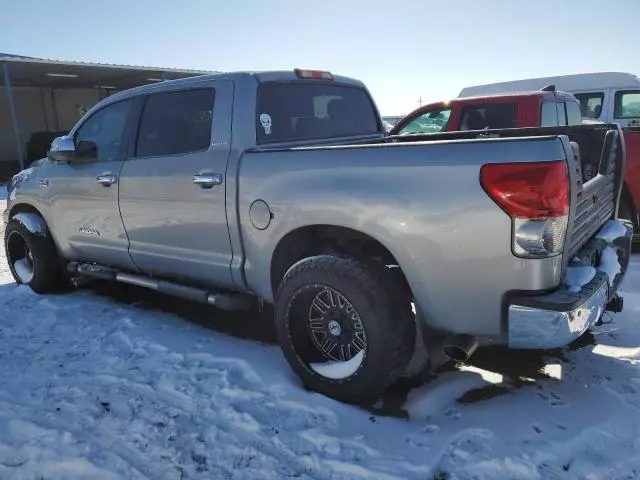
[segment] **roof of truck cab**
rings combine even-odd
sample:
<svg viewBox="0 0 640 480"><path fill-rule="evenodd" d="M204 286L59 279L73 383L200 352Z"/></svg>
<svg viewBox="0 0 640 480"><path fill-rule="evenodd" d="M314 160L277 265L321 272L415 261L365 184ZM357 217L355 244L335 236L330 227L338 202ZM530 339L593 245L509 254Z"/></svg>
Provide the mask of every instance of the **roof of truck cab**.
<svg viewBox="0 0 640 480"><path fill-rule="evenodd" d="M538 98L542 100L557 98L571 99L577 101L573 95L567 92L555 91L557 92L536 90L537 91L526 91L505 93L501 94L477 96L471 97L456 98L444 101L436 102L421 106L411 112L402 118L405 118L434 109L452 107L459 104L471 105L474 104L500 103L511 101L516 101L523 98Z"/></svg>
<svg viewBox="0 0 640 480"><path fill-rule="evenodd" d="M141 94L167 90L172 90L184 86L205 83L215 80L227 79L234 80L253 78L259 83L276 81L323 82L333 84L337 83L351 85L364 88L364 84L359 80L348 77L332 74L333 80L302 79L297 76L294 70L283 70L281 71L265 71L257 72L251 71L229 72L218 73L189 77L173 80L169 80L151 84L144 85L115 93L107 98L114 100Z"/></svg>
<svg viewBox="0 0 640 480"><path fill-rule="evenodd" d="M455 104L460 103L476 103L483 102L488 103L514 99L519 99L525 97L531 98L532 97L544 99L559 98L569 98L574 99L573 95L564 91L530 90L526 91L520 91L492 94L480 95L465 97L459 97L451 99L445 102L437 102L441 103Z"/></svg>

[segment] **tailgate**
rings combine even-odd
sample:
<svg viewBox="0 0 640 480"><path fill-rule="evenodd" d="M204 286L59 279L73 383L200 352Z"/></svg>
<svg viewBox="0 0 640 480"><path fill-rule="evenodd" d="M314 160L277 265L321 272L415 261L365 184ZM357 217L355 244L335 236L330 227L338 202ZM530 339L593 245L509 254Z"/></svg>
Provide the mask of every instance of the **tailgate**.
<svg viewBox="0 0 640 480"><path fill-rule="evenodd" d="M572 196L574 203L573 221L569 226L566 245L567 258L571 258L580 248L586 244L607 220L615 216L625 169L625 156L623 135L618 126L608 124L607 127L567 133L573 149L573 158L569 160L573 170L572 181Z"/></svg>

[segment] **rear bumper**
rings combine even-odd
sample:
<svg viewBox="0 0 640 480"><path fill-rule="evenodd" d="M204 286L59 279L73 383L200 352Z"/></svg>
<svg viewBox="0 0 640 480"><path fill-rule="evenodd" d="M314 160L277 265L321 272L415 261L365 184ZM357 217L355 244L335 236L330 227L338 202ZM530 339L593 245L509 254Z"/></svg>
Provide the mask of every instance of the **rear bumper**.
<svg viewBox="0 0 640 480"><path fill-rule="evenodd" d="M577 255L581 263L588 265L590 260L597 257L608 245L616 249L621 271L611 280L604 271L598 271L592 281L577 292L571 292L563 286L548 294L533 296L522 294L510 297L507 303L508 341L509 348L528 349L546 349L563 347L575 340L598 321L604 312L607 304L615 295L623 279L629 264L633 234L633 227L628 223L626 235L615 240L610 244L601 239L593 238Z"/></svg>

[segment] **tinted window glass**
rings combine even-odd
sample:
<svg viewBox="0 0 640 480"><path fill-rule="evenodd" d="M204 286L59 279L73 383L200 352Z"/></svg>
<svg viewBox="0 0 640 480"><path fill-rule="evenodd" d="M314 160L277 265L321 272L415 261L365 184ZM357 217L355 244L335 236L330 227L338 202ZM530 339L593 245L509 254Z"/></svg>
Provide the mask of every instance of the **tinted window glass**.
<svg viewBox="0 0 640 480"><path fill-rule="evenodd" d="M604 93L600 92L594 92L592 93L579 93L574 95L580 103L581 116L589 118L597 119L600 117L602 110L602 106L604 98Z"/></svg>
<svg viewBox="0 0 640 480"><path fill-rule="evenodd" d="M462 111L461 130L481 130L486 128L491 129L514 128L516 127L517 108L515 103L497 103L493 104L465 106Z"/></svg>
<svg viewBox="0 0 640 480"><path fill-rule="evenodd" d="M214 101L214 89L198 89L154 94L147 98L142 115L137 144L137 157L176 155L205 150L209 147L211 140L212 112Z"/></svg>
<svg viewBox="0 0 640 480"><path fill-rule="evenodd" d="M122 144L127 117L132 101L124 100L107 106L96 112L80 126L74 138L78 157L88 160L106 161L119 160L123 159L124 154Z"/></svg>
<svg viewBox="0 0 640 480"><path fill-rule="evenodd" d="M540 123L542 127L553 126L558 126L558 112L557 107L555 102L550 101L548 102L543 102L541 108L541 123Z"/></svg>
<svg viewBox="0 0 640 480"><path fill-rule="evenodd" d="M450 109L439 109L425 112L412 119L412 120L397 132L401 135L408 134L419 134L436 133L446 131L447 126L451 111Z"/></svg>
<svg viewBox="0 0 640 480"><path fill-rule="evenodd" d="M567 125L578 125L582 124L582 117L581 113L580 104L576 102L571 101L566 103L567 119Z"/></svg>
<svg viewBox="0 0 640 480"><path fill-rule="evenodd" d="M258 109L256 113L256 135L258 143L267 143L369 134L379 132L378 120L372 102L365 90L358 88L328 83L298 82L294 83L262 83L258 91Z"/></svg>
<svg viewBox="0 0 640 480"><path fill-rule="evenodd" d="M629 91L625 92L617 92L615 96L614 118L635 118L640 117L640 91Z"/></svg>

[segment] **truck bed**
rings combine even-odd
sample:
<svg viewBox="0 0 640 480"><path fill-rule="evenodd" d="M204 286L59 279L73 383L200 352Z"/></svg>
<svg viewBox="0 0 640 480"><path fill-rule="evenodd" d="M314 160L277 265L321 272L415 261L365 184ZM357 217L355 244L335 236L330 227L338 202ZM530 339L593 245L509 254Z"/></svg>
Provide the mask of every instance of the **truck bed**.
<svg viewBox="0 0 640 480"><path fill-rule="evenodd" d="M568 261L608 218L613 217L622 173L613 159L620 160L619 150L605 149L605 137L612 128L615 137L618 127L600 125L542 129L538 128L483 132L458 132L443 134L354 141L350 143L255 149L241 155L238 194L239 221L246 258L244 272L248 288L269 301L273 299L271 260L282 243L293 250L307 241L287 241L286 237L297 239L298 232L307 232L311 239L316 226L351 229L382 244L402 269L419 305L429 312L433 327L472 334L483 341L506 341L506 330L500 319L503 315L503 297L508 290L536 293L552 291L559 286ZM490 198L480 185L480 169L487 163L533 162L565 160L572 150L570 139L581 149L580 161L573 159L571 198L568 229L569 247L565 254L536 259L520 258L512 254L512 221ZM250 210L257 198L269 207L271 217L267 230L255 229ZM583 164L599 165L598 174L584 183ZM602 197L593 205L593 196L599 193Z"/></svg>
<svg viewBox="0 0 640 480"><path fill-rule="evenodd" d="M613 124L591 124L587 125L472 131L449 132L439 134L395 136L387 137L384 141L392 143L446 141L485 138L511 138L534 137L543 138L547 136L566 135L572 143L574 151L573 167L576 173L572 191L575 196L574 209L569 215L573 222L569 227L567 239L568 243L565 258L569 258L585 245L604 223L616 213L623 182L626 160L624 139L620 128Z"/></svg>

